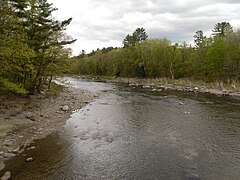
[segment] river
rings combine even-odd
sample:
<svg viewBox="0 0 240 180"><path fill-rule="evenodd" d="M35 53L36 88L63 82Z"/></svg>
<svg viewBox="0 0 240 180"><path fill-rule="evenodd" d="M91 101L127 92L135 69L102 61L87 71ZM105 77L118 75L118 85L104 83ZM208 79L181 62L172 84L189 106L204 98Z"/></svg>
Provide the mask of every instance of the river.
<svg viewBox="0 0 240 180"><path fill-rule="evenodd" d="M115 84L68 78L68 80L75 87L90 90L100 97L82 109L73 113L71 117L66 123L63 132L52 134L46 138L35 142L36 149L26 151L8 161L5 170L11 170L14 179L81 179L91 180L104 179L154 179L197 180L204 179L231 180L240 179L240 103L231 99L224 99L213 95L195 94L188 94L183 92L169 91L155 92L129 87L123 84ZM30 163L24 162L24 154L34 157L34 161Z"/></svg>

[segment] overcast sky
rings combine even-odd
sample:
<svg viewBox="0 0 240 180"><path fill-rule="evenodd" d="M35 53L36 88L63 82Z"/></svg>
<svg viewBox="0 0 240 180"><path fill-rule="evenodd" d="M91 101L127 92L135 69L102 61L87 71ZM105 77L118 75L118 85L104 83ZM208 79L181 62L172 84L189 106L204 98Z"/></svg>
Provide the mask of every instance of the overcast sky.
<svg viewBox="0 0 240 180"><path fill-rule="evenodd" d="M235 28L240 27L240 0L106 0L102 1L98 0L49 0L58 10L54 15L57 19L62 20L72 17L73 19L72 23L68 27L67 34L78 40L72 47L74 55L78 55L83 48L87 53L98 48L113 46L114 47L118 47L122 46L122 41L126 36L128 34L133 32L138 27L144 27L150 38L161 38L166 37L175 43L176 42L180 43L184 41L191 43L194 35L197 30L202 30L206 35L210 35L215 23L225 21L230 22Z"/></svg>

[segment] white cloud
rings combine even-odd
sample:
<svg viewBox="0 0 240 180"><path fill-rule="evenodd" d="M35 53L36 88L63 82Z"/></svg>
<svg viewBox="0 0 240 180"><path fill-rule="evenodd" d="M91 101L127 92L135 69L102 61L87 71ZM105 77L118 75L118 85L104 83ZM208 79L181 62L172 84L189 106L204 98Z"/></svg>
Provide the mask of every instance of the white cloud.
<svg viewBox="0 0 240 180"><path fill-rule="evenodd" d="M59 9L54 15L61 20L73 17L73 20L67 29L67 33L78 40L72 47L75 55L77 54L83 49L90 53L94 49L111 46L121 46L123 40L126 35L133 32L138 27L144 27L149 35L150 38L158 38L167 37L173 42L182 42L184 41L191 42L194 34L197 30L203 30L206 34L210 35L213 27L217 22L228 21L235 27L239 27L240 23L240 4L239 0L155 0L107 0L103 1L93 0L86 0L82 1L72 0L65 1L57 0L49 0L53 5Z"/></svg>

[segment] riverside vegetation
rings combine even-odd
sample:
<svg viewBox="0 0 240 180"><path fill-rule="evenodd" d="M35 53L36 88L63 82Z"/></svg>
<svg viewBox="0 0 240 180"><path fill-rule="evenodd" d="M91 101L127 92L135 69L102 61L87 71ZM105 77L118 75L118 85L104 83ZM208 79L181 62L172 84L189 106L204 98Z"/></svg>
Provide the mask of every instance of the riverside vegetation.
<svg viewBox="0 0 240 180"><path fill-rule="evenodd" d="M116 48L110 47L99 50L99 49L88 54L84 51L78 56L72 58L71 69L75 74L97 76L119 77L132 78L138 78L159 79L160 82L162 79L177 83L194 82L191 84L210 86L214 88L225 88L235 90L239 90L240 66L240 29L234 30L228 21L215 24L212 36L206 37L201 30L197 31L194 37L195 46L185 43L172 45L171 41L165 38L161 39L153 39L147 40L148 36L144 28L137 28L132 35L127 35L123 42L124 48Z"/></svg>
<svg viewBox="0 0 240 180"><path fill-rule="evenodd" d="M88 54L84 51L78 56L70 58L71 50L64 46L77 41L66 35L64 31L71 22L72 18L62 21L55 20L51 14L57 9L45 0L0 0L0 98L0 169L4 168L3 161L23 151L27 146L35 139L41 138L55 131L60 130L72 111L78 109L91 101L95 96L87 91L71 88L59 93L57 97L50 93L39 93L45 88L55 87L56 92L62 91L60 87L52 83L53 78L66 73L106 77L117 77L116 81L125 82L137 87L153 88L157 91L163 89L172 84L181 90L188 84L195 86L201 85L205 87L213 84L213 90L216 86L233 89L239 96L240 62L240 29L234 30L228 22L217 23L214 27L212 37L206 37L200 29L194 36L195 47L185 43L173 45L169 39L152 39L148 40L148 36L144 28L137 28L132 34L128 34L123 41L124 48L117 48L109 47L94 51ZM204 88L195 87L192 91L205 90ZM6 177L11 178L10 172L6 172ZM12 94L23 95L28 94L24 98ZM33 161L32 156L25 161Z"/></svg>
<svg viewBox="0 0 240 180"><path fill-rule="evenodd" d="M52 4L48 3L47 0L24 0L20 1L16 0L0 0L0 78L0 92L12 92L16 94L33 94L41 91L45 84L49 89L52 81L52 77L60 74L66 70L67 66L67 60L70 54L70 49L65 48L64 45L73 43L75 40L65 34L64 31L71 22L72 18L62 21L55 20L51 14L58 9L52 7Z"/></svg>
<svg viewBox="0 0 240 180"><path fill-rule="evenodd" d="M64 46L75 42L75 40L65 34L65 30L72 20L71 18L63 21L54 20L52 13L58 9L52 7L52 5L45 0L0 0L0 115L0 170L4 168L4 161L20 153L32 142L36 139L42 138L53 132L60 131L72 112L84 106L92 100L93 96L90 92L78 89L68 88L53 83L53 78L62 74L68 69L71 50ZM0 175L0 179L11 179L11 172L6 172L4 176ZM28 157L25 162L33 161L33 157ZM44 90L52 88L50 92Z"/></svg>

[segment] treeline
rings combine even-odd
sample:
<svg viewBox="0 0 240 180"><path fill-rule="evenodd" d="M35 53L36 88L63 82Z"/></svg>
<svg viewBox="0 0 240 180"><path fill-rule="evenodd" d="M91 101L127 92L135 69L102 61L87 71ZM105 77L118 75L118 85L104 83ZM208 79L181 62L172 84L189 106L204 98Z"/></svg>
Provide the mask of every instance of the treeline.
<svg viewBox="0 0 240 180"><path fill-rule="evenodd" d="M31 94L42 89L44 84L48 84L49 88L53 76L58 74L64 71L64 66L66 66L66 58L68 58L70 53L69 49L64 48L64 45L73 43L76 40L73 40L64 33L65 28L71 22L71 18L64 21L58 21L53 18L52 13L58 9L52 7L52 4L48 3L47 0L0 0L0 91L11 91L15 93L22 94L30 93Z"/></svg>
<svg viewBox="0 0 240 180"><path fill-rule="evenodd" d="M85 75L128 77L152 78L163 77L175 79L182 78L189 78L208 81L224 81L229 83L238 81L240 77L240 30L233 31L233 29L229 23L225 22L215 24L213 31L213 35L210 37L206 37L201 30L196 32L194 39L195 44L194 47L185 43L172 45L171 41L167 39L157 39L147 40L147 34L143 28L139 28L131 35L127 35L123 42L124 46L123 48L114 49L106 53L103 51L99 50L92 54L82 56L73 58L72 68L74 73ZM138 36L144 38L137 41L136 40Z"/></svg>

